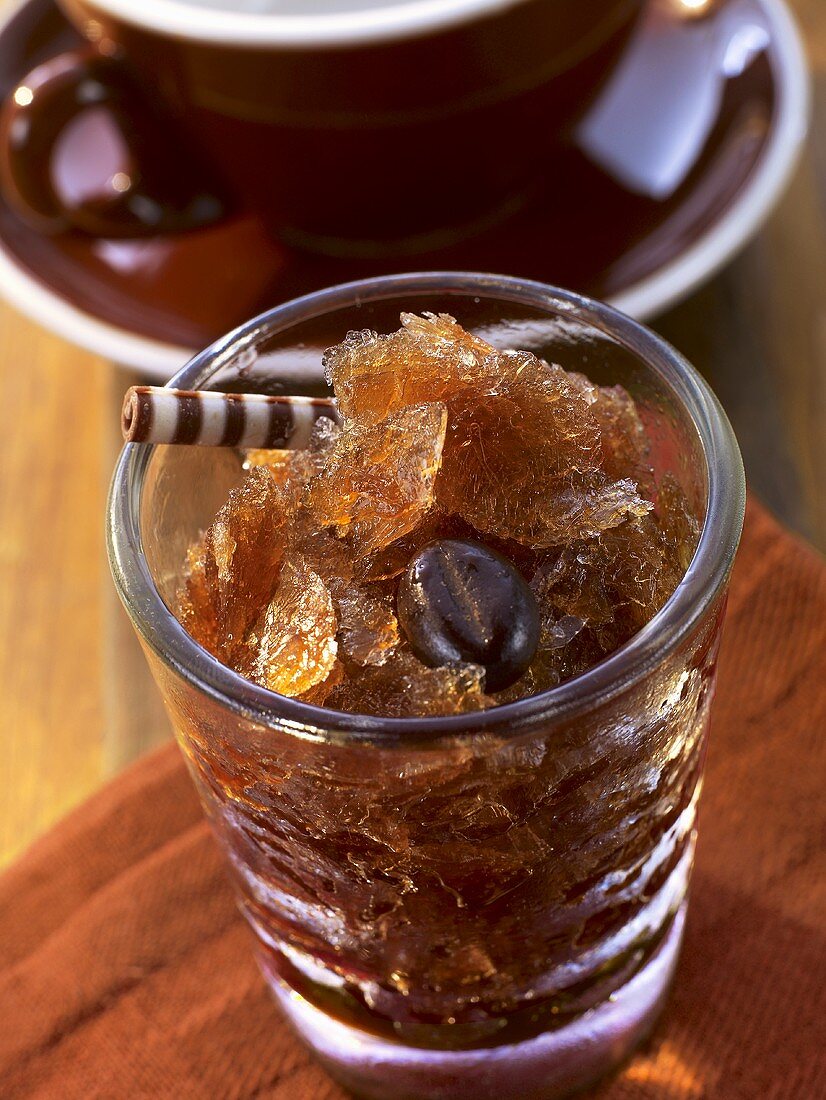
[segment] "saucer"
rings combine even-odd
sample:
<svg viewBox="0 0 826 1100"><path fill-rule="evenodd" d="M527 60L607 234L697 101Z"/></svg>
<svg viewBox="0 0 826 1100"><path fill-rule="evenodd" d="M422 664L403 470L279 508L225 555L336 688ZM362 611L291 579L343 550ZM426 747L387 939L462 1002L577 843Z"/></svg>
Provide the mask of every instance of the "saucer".
<svg viewBox="0 0 826 1100"><path fill-rule="evenodd" d="M181 234L138 240L106 240L70 233L48 237L31 230L0 198L0 293L23 312L71 342L158 379L167 379L197 350L255 314L282 301L329 284L403 270L470 270L499 272L549 282L604 299L641 320L650 319L710 277L756 232L778 199L794 165L807 128L809 92L805 62L796 27L783 0L652 0L619 66L569 140L551 139L549 175L527 205L473 238L424 255L356 260L305 254L268 238L253 215L240 213L219 224ZM51 0L25 0L0 25L0 95L6 95L31 68L81 41Z"/></svg>

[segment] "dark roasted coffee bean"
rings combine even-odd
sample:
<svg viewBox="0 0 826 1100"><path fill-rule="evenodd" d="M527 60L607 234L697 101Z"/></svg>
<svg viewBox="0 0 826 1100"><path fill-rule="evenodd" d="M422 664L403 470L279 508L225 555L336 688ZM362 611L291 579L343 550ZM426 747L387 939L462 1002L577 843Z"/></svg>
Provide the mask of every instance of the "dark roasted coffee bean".
<svg viewBox="0 0 826 1100"><path fill-rule="evenodd" d="M412 650L421 661L432 667L468 662L482 666L486 671L485 686L488 692L496 692L514 683L527 669L536 651L539 634L539 611L531 590L514 566L503 556L480 543L468 540L442 539L429 544L415 555L401 578L397 599L399 620Z"/></svg>

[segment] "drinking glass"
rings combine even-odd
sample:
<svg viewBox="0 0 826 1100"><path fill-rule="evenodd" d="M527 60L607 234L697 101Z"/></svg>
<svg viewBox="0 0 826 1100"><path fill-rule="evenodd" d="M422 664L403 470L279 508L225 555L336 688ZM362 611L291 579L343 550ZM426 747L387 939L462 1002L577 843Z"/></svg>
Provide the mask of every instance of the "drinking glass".
<svg viewBox="0 0 826 1100"><path fill-rule="evenodd" d="M606 306L538 283L487 275L432 273L376 279L325 290L280 306L246 324L197 356L171 382L179 388L324 393L321 352L351 329L395 330L401 310L446 311L496 346L524 348L601 383L622 384L634 397L649 436L655 479L676 478L703 529L686 575L668 602L636 636L591 670L544 693L479 713L437 718L379 718L320 708L269 692L219 663L187 634L173 613L188 550L243 474L237 453L213 448L126 445L119 460L109 502L108 537L114 579L148 658L214 834L225 855L242 912L254 930L260 967L285 1015L333 1076L349 1089L369 1099L553 1098L587 1085L619 1064L649 1032L665 1000L681 943L717 656L728 580L742 525L745 483L737 445L721 406L691 365L655 334Z"/></svg>

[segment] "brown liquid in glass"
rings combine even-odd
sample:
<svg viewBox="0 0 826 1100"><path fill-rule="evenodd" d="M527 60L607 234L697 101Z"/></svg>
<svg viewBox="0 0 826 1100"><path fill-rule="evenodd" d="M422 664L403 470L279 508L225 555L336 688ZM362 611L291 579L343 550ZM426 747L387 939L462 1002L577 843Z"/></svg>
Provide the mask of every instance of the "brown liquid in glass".
<svg viewBox="0 0 826 1100"><path fill-rule="evenodd" d="M179 732L213 827L230 854L243 910L260 937L261 964L272 982L284 982L314 1005L357 1028L435 1050L496 1046L560 1027L606 999L642 969L663 940L683 902L693 853L695 818L718 633L714 622L644 681L574 722L526 737L442 738L437 750L411 736L410 747L278 737L277 750L266 731L229 732L216 707L215 721L180 718ZM632 402L612 390L600 395L580 376L567 376L551 405L569 391L613 412L603 416L592 481L632 473L659 509L602 516L602 530L541 548L538 523L526 524L521 543L475 529L478 538L493 538L532 579L565 558L561 593L585 621L589 645L574 645L574 663L554 668L555 683L600 659L657 610L693 552L697 530L678 492L650 482ZM363 334L327 355L346 421L382 427L395 405L417 408L419 384L456 419L469 394L469 378L485 375L485 346L444 319L412 320L403 334L382 342ZM272 514L242 488L193 554L181 614L194 636L245 675L257 675L243 650L261 646L259 601L271 598L262 586L261 549L283 538L285 561L292 552L289 533L269 525L264 541L254 542L256 526ZM508 511L509 501L462 496L473 461L471 444L440 491L438 473L433 488L436 503L449 499L487 528ZM372 670L344 654L344 680L297 683L297 696L359 712L360 692ZM512 357L489 349L500 372L514 371L509 392L540 404L543 395L524 380L553 370L525 352ZM543 443L523 422L523 435L496 438L495 397L481 398L474 415L489 426L492 451L524 452ZM451 712L457 687L443 683L440 692L418 694L422 715ZM584 462L579 422L562 419L556 443ZM283 475L284 458L257 456L246 485ZM623 565L631 567L637 599L646 590L652 602L627 619L631 588L621 597ZM539 585L543 608L559 621L554 585ZM543 668L516 688L511 699L542 689ZM220 568L243 604L219 602ZM594 568L584 552L606 545L615 549ZM338 567L335 555L307 559L311 568ZM537 486L533 505L559 521L548 505ZM397 714L391 689L377 713ZM227 614L241 634L227 639ZM667 537L649 541L649 523ZM479 697L479 708L508 700ZM662 583L645 588L646 569ZM394 369L383 378L379 363Z"/></svg>

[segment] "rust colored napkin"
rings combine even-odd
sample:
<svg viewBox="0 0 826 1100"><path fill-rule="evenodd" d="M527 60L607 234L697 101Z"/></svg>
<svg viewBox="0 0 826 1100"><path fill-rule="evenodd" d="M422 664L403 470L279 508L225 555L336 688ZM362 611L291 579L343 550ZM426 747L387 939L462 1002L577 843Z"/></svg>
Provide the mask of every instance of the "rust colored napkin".
<svg viewBox="0 0 826 1100"><path fill-rule="evenodd" d="M0 1097L94 1098L339 1100L342 1096L283 1025L252 962L249 935L237 913L178 751L170 746L141 761L34 846L0 881ZM701 836L683 954L669 1008L651 1043L616 1078L595 1091L598 1100L819 1100L826 1091L826 565L752 503L732 588L701 818Z"/></svg>

